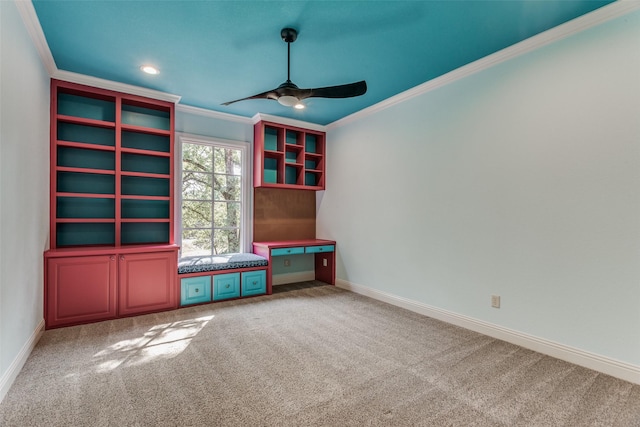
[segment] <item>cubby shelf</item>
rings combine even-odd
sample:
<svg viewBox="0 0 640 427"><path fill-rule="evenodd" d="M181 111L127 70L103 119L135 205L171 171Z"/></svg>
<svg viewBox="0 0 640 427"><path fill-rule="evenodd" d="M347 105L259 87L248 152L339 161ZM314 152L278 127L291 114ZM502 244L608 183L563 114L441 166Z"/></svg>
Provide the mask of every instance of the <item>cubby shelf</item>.
<svg viewBox="0 0 640 427"><path fill-rule="evenodd" d="M51 81L51 249L106 245L119 246L137 244L173 244L173 161L174 104L170 103L56 80Z"/></svg>
<svg viewBox="0 0 640 427"><path fill-rule="evenodd" d="M264 187L313 190L325 190L325 167L324 163L325 143L325 133L271 122L261 121L254 125L254 187Z"/></svg>

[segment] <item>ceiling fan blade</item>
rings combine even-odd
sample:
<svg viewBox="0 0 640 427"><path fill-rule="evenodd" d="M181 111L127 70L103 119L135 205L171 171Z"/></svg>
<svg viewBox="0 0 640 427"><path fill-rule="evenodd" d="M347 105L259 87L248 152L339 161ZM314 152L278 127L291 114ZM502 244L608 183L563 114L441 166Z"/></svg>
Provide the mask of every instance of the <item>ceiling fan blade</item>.
<svg viewBox="0 0 640 427"><path fill-rule="evenodd" d="M303 93L301 99L310 97L333 98L346 98L359 96L365 94L367 90L366 80L358 82L342 85L319 88L307 89L301 89Z"/></svg>
<svg viewBox="0 0 640 427"><path fill-rule="evenodd" d="M245 100L256 99L270 99L277 100L279 96L276 90L277 89L273 89L268 91L248 97L235 100L223 103L221 105L227 106L233 103Z"/></svg>

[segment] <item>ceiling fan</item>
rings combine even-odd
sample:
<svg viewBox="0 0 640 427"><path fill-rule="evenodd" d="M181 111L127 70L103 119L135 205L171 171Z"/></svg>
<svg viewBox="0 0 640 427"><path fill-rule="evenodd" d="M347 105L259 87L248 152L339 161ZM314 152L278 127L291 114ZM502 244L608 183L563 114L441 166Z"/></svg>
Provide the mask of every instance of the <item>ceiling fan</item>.
<svg viewBox="0 0 640 427"><path fill-rule="evenodd" d="M277 100L281 105L298 108L304 108L304 104L301 103L302 100L312 97L329 98L346 98L360 96L367 92L367 86L365 80L353 83L328 87L305 89L301 89L290 80L290 46L297 38L297 30L290 28L285 28L281 30L281 39L287 43L288 55L287 80L276 88L262 93L228 102L221 104L226 106L239 101L254 99L268 99Z"/></svg>

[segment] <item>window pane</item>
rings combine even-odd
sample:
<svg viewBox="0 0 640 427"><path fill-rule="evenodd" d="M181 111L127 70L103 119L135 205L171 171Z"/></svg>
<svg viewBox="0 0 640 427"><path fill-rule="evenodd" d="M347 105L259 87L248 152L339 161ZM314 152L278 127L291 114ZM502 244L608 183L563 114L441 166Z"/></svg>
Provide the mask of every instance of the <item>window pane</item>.
<svg viewBox="0 0 640 427"><path fill-rule="evenodd" d="M213 147L208 145L192 144L183 144L183 171L211 171L212 167L212 163Z"/></svg>
<svg viewBox="0 0 640 427"><path fill-rule="evenodd" d="M239 227L240 223L241 206L240 203L234 202L216 202L214 205L214 227Z"/></svg>
<svg viewBox="0 0 640 427"><path fill-rule="evenodd" d="M215 173L233 175L241 175L242 172L241 167L241 153L239 150L223 148L215 148Z"/></svg>
<svg viewBox="0 0 640 427"><path fill-rule="evenodd" d="M239 231L238 229L224 230L216 229L214 232L214 242L216 254L232 253L240 251L240 244Z"/></svg>
<svg viewBox="0 0 640 427"><path fill-rule="evenodd" d="M241 176L214 175L215 185L214 200L230 201L241 201Z"/></svg>
<svg viewBox="0 0 640 427"><path fill-rule="evenodd" d="M181 256L219 254L240 252L241 246L242 204L244 200L242 192L242 157L244 148L227 148L203 142L203 144L183 143L182 182L181 200L182 210L182 241Z"/></svg>
<svg viewBox="0 0 640 427"><path fill-rule="evenodd" d="M183 178L182 195L183 199L207 200L211 200L212 194L212 175L203 173L191 172L183 172Z"/></svg>
<svg viewBox="0 0 640 427"><path fill-rule="evenodd" d="M196 229L194 230L184 230L182 237L181 256L211 255L212 245L211 247L212 239L212 229Z"/></svg>
<svg viewBox="0 0 640 427"><path fill-rule="evenodd" d="M182 222L183 228L195 228L212 227L212 211L211 213L212 204L208 202L183 201L182 206Z"/></svg>

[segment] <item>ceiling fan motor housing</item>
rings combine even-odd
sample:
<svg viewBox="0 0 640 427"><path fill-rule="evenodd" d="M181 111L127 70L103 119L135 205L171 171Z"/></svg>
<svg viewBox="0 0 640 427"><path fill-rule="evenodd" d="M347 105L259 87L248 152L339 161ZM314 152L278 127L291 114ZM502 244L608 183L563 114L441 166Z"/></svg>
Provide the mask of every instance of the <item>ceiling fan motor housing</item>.
<svg viewBox="0 0 640 427"><path fill-rule="evenodd" d="M294 42L297 38L297 30L296 30L292 28L284 28L281 30L281 34L282 40L286 42L286 43L290 43Z"/></svg>

